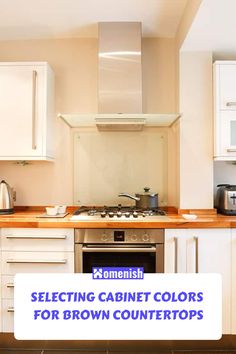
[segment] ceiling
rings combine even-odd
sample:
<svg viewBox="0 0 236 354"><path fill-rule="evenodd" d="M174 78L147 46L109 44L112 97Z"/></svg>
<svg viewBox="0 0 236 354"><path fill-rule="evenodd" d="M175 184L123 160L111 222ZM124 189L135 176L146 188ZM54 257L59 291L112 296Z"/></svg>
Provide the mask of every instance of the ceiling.
<svg viewBox="0 0 236 354"><path fill-rule="evenodd" d="M222 52L236 52L236 23L235 19L236 9L236 0L203 0L194 19L190 29L186 37L181 49L187 51L212 51L213 53Z"/></svg>
<svg viewBox="0 0 236 354"><path fill-rule="evenodd" d="M34 39L49 38L90 37L97 37L97 23L103 21L142 21L143 37L174 37L176 32L188 0L0 0L0 40Z"/></svg>

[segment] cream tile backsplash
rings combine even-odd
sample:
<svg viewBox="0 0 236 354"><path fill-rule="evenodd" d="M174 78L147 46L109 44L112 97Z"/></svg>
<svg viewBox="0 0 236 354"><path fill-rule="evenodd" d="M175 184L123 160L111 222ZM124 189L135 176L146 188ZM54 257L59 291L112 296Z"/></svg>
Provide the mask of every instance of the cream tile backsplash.
<svg viewBox="0 0 236 354"><path fill-rule="evenodd" d="M154 191L159 193L159 205L167 205L167 132L153 129L148 129L141 132L99 132L96 130L86 130L75 133L74 138L74 203L81 205L110 205L120 203L124 205L133 205L135 201L122 197L118 197L119 192L126 192L132 194L136 192L141 192L143 187L148 186Z"/></svg>

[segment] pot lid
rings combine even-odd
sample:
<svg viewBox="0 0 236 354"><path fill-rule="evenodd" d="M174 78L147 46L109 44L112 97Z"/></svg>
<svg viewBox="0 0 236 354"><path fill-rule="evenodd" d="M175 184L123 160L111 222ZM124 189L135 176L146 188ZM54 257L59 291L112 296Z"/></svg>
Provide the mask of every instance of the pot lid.
<svg viewBox="0 0 236 354"><path fill-rule="evenodd" d="M144 189L144 192L138 193L137 192L136 196L148 196L153 197L158 195L157 193L151 192L150 193L150 189L151 188L147 187L142 188Z"/></svg>

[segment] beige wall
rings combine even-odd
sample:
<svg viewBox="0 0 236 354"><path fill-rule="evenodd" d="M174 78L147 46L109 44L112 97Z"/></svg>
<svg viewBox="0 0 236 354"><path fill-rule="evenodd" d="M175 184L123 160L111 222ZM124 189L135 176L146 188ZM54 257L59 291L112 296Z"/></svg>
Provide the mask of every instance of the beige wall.
<svg viewBox="0 0 236 354"><path fill-rule="evenodd" d="M180 107L180 99L184 100L183 99L183 94L180 93L180 68L181 70L180 55L181 47L187 34L191 27L191 25L202 1L203 0L188 0L185 10L179 25L175 38L175 102L175 108L176 112L180 112L184 116L185 112L183 111L183 107ZM180 166L180 159L182 159L181 152L181 148L180 135L180 129L182 129L184 122L181 117L180 124L176 125L175 130L176 134L174 135L176 150L172 152L173 160L174 162L171 167L173 178L175 182L175 186L174 190L176 194L174 198L176 206L180 207L182 204L182 199L180 193L182 182L182 176L186 174L186 179L188 175L188 170L185 171L180 169L181 164ZM186 101L189 99L186 97Z"/></svg>
<svg viewBox="0 0 236 354"><path fill-rule="evenodd" d="M180 68L179 59L179 54L181 49L182 43L183 43L186 36L191 27L191 25L202 1L203 0L189 0L187 3L185 10L179 25L178 28L175 38L175 54L176 76L176 85L175 89L176 95L175 99L176 105L176 111L179 112L179 66Z"/></svg>
<svg viewBox="0 0 236 354"><path fill-rule="evenodd" d="M211 209L213 206L213 128L212 105L212 52L181 52L180 57L180 111L183 112L180 122L180 208L196 208Z"/></svg>
<svg viewBox="0 0 236 354"><path fill-rule="evenodd" d="M97 111L97 39L64 39L62 40L6 41L0 43L0 61L48 61L55 73L56 89L56 113L88 113ZM57 119L55 134L56 146L56 158L54 163L40 162L34 162L26 166L20 166L12 162L0 162L0 178L8 181L17 191L17 205L36 205L62 203L73 204L73 152L72 131L61 120ZM143 39L143 95L145 112L173 112L175 105L175 73L174 40L168 39Z"/></svg>
<svg viewBox="0 0 236 354"><path fill-rule="evenodd" d="M175 58L174 60L175 52L175 39L163 39L145 38L142 42L142 52L143 54L142 58L143 76L143 111L150 113L175 113Z"/></svg>

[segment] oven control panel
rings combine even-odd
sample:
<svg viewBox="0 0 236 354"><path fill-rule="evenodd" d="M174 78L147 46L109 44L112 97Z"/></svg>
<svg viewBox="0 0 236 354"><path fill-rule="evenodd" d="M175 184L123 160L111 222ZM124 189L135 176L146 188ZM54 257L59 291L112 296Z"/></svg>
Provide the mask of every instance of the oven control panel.
<svg viewBox="0 0 236 354"><path fill-rule="evenodd" d="M124 230L114 230L113 232L106 230L105 230L102 235L101 237L101 241L107 242L122 243L149 243L152 241L148 232L143 233L135 232L137 231L132 232L128 232Z"/></svg>
<svg viewBox="0 0 236 354"><path fill-rule="evenodd" d="M139 244L146 243L164 243L164 229L75 229L75 243L123 243L135 243Z"/></svg>

